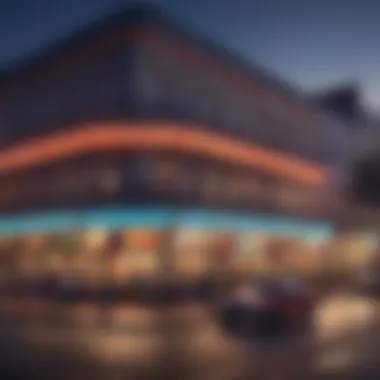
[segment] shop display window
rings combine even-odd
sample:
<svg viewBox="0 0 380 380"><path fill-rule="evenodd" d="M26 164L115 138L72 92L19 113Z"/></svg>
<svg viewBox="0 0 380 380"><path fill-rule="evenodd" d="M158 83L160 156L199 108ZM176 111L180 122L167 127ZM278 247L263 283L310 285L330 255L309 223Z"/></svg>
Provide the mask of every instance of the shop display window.
<svg viewBox="0 0 380 380"><path fill-rule="evenodd" d="M199 229L183 228L178 231L174 237L173 245L175 270L181 273L194 275L203 273L203 272L207 271L209 264L209 252L211 235L207 231Z"/></svg>

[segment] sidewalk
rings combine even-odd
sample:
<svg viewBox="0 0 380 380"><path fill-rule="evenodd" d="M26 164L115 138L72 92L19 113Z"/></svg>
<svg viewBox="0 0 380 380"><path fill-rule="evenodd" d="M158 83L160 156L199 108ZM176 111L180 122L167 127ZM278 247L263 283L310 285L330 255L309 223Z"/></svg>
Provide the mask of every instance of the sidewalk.
<svg viewBox="0 0 380 380"><path fill-rule="evenodd" d="M122 329L126 331L154 328L157 322L157 318L163 313L166 315L175 314L184 322L198 325L211 318L212 312L204 305L197 303L174 306L163 308L150 307L136 304L124 305L117 305L105 308L95 304L86 303L74 305L68 305L63 303L35 300L0 300L0 318L6 321L14 321L18 323L37 324L44 324L64 327L65 326L84 328L102 327Z"/></svg>
<svg viewBox="0 0 380 380"><path fill-rule="evenodd" d="M221 365L228 364L238 354L236 344L224 334L223 334L214 320L206 315L203 320L198 319L198 323L194 323L186 312L191 311L190 307L181 309L179 314L174 309L156 313L150 320L140 321L139 327L124 324L119 325L107 320L103 323L82 325L65 323L59 326L53 324L39 323L19 323L15 321L9 324L3 322L1 333L9 339L34 350L69 352L78 351L92 358L97 363L103 363L128 365L159 365L157 360L165 362L165 352L169 349L174 355L192 366L203 366L207 363L217 362ZM133 313L136 318L144 312L136 308Z"/></svg>

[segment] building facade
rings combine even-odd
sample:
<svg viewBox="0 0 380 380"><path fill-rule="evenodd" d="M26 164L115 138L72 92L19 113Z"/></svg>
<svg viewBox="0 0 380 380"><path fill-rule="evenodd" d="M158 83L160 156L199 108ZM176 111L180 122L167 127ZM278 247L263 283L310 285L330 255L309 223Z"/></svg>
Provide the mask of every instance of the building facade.
<svg viewBox="0 0 380 380"><path fill-rule="evenodd" d="M162 229L176 227L170 242L182 259L178 261L178 268L199 273L210 267L210 262L222 262L220 252L227 251L236 268L252 268L259 265L273 267L269 252L274 240L287 259L280 262L285 269L326 263L316 252L329 251L336 215L329 175L346 162L351 140L343 122L313 105L288 87L259 70L250 68L220 48L188 33L154 12L128 10L101 21L36 58L4 74L0 84L1 149L0 154L0 229L3 233L3 253L39 240L39 260L30 261L20 247L17 268L25 261L29 270L52 270L57 267L87 272L97 263L102 272L109 257L99 247L106 244L110 231L121 235L119 247L108 272L123 278L132 267L137 272L157 268L158 247L162 242ZM82 254L65 256L66 246ZM301 250L309 252L309 260L300 259ZM92 244L96 236L104 236L103 243ZM68 237L77 241L76 245L63 243ZM362 238L368 252L371 239Z"/></svg>

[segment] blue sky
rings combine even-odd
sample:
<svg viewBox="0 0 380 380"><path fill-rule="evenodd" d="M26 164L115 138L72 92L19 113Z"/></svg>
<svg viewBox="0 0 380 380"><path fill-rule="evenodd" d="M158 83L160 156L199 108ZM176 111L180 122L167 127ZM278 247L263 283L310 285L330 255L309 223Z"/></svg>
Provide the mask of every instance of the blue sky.
<svg viewBox="0 0 380 380"><path fill-rule="evenodd" d="M306 91L311 91L348 81L358 82L363 88L366 104L376 109L380 108L380 77L379 73L380 61L380 2L372 0L176 0L155 0L164 10L186 25L197 30L203 34L219 41L244 56L247 60L259 63L269 68L294 85ZM4 66L52 42L61 36L69 33L82 25L122 4L128 4L129 0L0 0L0 23L1 27L0 40L0 64Z"/></svg>

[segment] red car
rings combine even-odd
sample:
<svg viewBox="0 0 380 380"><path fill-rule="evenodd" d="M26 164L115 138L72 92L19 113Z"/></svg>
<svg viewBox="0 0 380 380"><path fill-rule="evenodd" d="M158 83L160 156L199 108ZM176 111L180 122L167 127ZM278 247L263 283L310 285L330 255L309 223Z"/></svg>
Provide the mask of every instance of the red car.
<svg viewBox="0 0 380 380"><path fill-rule="evenodd" d="M283 332L308 328L312 324L315 300L311 290L305 283L296 279L270 280L264 278L259 280L251 280L236 288L220 306L218 311L221 323L228 332L242 332L246 334L265 335L265 336L278 334Z"/></svg>

